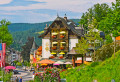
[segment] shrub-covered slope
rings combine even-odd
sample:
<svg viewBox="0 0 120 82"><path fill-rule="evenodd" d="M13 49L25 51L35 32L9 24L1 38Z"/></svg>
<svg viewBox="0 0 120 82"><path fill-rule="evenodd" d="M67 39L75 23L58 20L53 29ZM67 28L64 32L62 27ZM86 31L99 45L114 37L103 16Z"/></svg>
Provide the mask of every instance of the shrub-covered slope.
<svg viewBox="0 0 120 82"><path fill-rule="evenodd" d="M113 55L111 58L105 60L105 61L98 63L100 62L94 62L92 63L88 66L83 66L85 65L78 67L77 67L74 69L70 69L66 71L61 73L60 76L61 74L61 78L66 78L67 82L92 82L93 80L97 80L97 82L111 82L112 78L113 80L114 78L115 82L120 82L120 51L116 52L115 58Z"/></svg>

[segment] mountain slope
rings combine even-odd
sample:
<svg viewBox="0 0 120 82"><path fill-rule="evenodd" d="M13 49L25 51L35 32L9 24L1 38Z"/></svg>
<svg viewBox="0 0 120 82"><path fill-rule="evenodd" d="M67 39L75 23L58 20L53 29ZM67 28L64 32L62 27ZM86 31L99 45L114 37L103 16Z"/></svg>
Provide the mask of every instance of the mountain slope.
<svg viewBox="0 0 120 82"><path fill-rule="evenodd" d="M48 25L52 23L52 21L48 21L50 22L36 23L33 24L29 23L14 23L8 26L9 31L10 31L13 36L14 41L12 45L10 46L13 48L17 50L21 50L21 46L23 46L27 40L27 38L28 36L33 37L35 37L35 42L36 40L37 45L41 46L42 42L40 37L39 39L38 36L39 36L41 32L42 34L45 27L47 23L47 25ZM80 23L77 23L81 20L77 19L70 19L73 20L77 25Z"/></svg>
<svg viewBox="0 0 120 82"><path fill-rule="evenodd" d="M115 82L120 82L120 70L119 72L120 68L120 51L118 51L115 56L114 58L114 54L111 58L104 60L106 61L100 62L102 63L97 62L93 62L93 63L87 66L81 66L74 69L71 69L66 71L62 73L61 74L61 78L66 78L67 80L67 82L93 82L93 80L97 80L97 82L111 82L112 78L113 80L114 78Z"/></svg>

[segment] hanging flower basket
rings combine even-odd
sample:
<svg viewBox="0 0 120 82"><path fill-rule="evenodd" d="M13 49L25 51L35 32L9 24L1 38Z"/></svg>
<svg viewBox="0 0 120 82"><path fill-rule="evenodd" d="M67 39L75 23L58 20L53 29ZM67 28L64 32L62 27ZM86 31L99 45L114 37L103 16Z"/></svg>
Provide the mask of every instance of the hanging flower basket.
<svg viewBox="0 0 120 82"><path fill-rule="evenodd" d="M63 56L58 57L61 59L63 59Z"/></svg>
<svg viewBox="0 0 120 82"><path fill-rule="evenodd" d="M58 47L55 46L51 48L53 49L54 50Z"/></svg>
<svg viewBox="0 0 120 82"><path fill-rule="evenodd" d="M63 48L65 47L60 47L61 50L65 49Z"/></svg>
<svg viewBox="0 0 120 82"><path fill-rule="evenodd" d="M54 36L53 34L52 38L56 38L55 34Z"/></svg>
<svg viewBox="0 0 120 82"><path fill-rule="evenodd" d="M52 59L56 57L53 56L48 57Z"/></svg>
<svg viewBox="0 0 120 82"><path fill-rule="evenodd" d="M60 38L64 38L64 36L62 35L60 35Z"/></svg>

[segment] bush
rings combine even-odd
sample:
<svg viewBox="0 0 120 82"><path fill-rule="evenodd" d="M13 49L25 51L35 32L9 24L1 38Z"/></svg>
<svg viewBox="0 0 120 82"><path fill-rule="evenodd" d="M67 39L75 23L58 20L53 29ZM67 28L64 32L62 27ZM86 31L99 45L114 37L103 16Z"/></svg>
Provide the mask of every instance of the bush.
<svg viewBox="0 0 120 82"><path fill-rule="evenodd" d="M71 68L73 66L69 64L68 65L67 63L66 68Z"/></svg>
<svg viewBox="0 0 120 82"><path fill-rule="evenodd" d="M17 62L16 65L18 66L22 66L22 63L21 62Z"/></svg>
<svg viewBox="0 0 120 82"><path fill-rule="evenodd" d="M37 82L41 82L43 79L43 82L56 82L60 80L59 72L57 68L53 68L49 67L44 69L44 73L43 74L39 73L36 73L35 76L34 81Z"/></svg>
<svg viewBox="0 0 120 82"><path fill-rule="evenodd" d="M89 65L92 67L96 67L94 66L99 65L99 62L94 62Z"/></svg>
<svg viewBox="0 0 120 82"><path fill-rule="evenodd" d="M3 81L6 82L10 82L12 74L12 72L8 73L5 74L3 71ZM0 81L2 81L2 77L1 76ZM1 71L0 70L0 72L1 72Z"/></svg>

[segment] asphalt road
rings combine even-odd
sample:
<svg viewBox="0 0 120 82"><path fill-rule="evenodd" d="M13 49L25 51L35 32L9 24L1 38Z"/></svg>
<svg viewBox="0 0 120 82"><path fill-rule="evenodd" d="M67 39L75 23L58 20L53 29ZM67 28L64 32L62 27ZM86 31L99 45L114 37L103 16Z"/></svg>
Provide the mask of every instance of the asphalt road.
<svg viewBox="0 0 120 82"><path fill-rule="evenodd" d="M33 72L26 71L21 69L15 69L18 70L19 74L14 74L13 77L14 82L17 75L18 78L20 78L20 75L22 77L23 81L24 82L31 80L33 80L32 76L33 74Z"/></svg>

